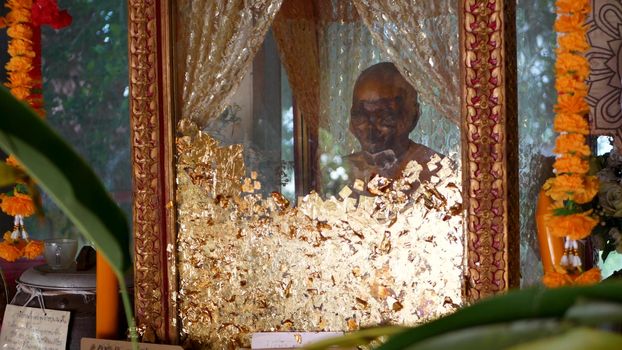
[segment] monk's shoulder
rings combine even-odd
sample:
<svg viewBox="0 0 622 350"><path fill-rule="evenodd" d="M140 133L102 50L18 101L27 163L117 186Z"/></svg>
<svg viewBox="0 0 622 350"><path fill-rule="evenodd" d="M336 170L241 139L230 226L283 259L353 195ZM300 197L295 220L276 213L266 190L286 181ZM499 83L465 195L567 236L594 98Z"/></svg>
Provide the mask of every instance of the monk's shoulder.
<svg viewBox="0 0 622 350"><path fill-rule="evenodd" d="M407 158L410 160L417 160L420 164L424 165L430 162L436 155L439 162L446 158L446 156L442 154L437 152L430 148L424 145L412 142L410 146L407 153Z"/></svg>

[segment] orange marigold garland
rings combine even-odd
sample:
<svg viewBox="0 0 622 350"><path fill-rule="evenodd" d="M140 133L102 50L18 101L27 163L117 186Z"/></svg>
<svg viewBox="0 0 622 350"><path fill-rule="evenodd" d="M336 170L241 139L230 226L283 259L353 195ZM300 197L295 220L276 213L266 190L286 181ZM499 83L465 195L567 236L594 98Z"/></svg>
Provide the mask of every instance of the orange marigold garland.
<svg viewBox="0 0 622 350"><path fill-rule="evenodd" d="M45 116L41 91L40 25L46 24L58 29L70 24L71 18L67 12L59 10L55 0L8 0L5 5L9 10L6 16L0 19L0 28L7 27L7 33L9 37L8 50L10 58L5 67L7 71L7 81L5 85L15 97L29 104L41 117ZM0 209L5 213L14 217L14 226L12 231L5 234L4 239L0 244L0 257L8 261L14 261L21 257L33 259L43 254L43 242L30 239L25 229L23 219L34 214L36 209L31 196L23 184L17 184L11 192L4 194L0 194ZM6 160L7 165L21 169L19 161L10 155Z"/></svg>
<svg viewBox="0 0 622 350"><path fill-rule="evenodd" d="M589 0L556 0L558 17L555 24L555 29L558 33L558 43L556 65L556 87L558 98L555 110L554 130L560 134L554 151L559 155L554 165L555 176L547 180L543 188L545 192L554 202L553 214L546 217L546 223L552 234L565 239L564 252L561 261L555 262L555 271L547 272L542 280L545 285L552 288L571 285L596 283L600 281L600 271L597 267L583 273L582 262L578 255L578 240L588 237L599 223L599 219L593 216L592 211L583 209L580 204L589 203L598 192L599 186L598 179L593 176L588 176L590 151L584 135L588 135L590 131L588 122L586 118L589 108L585 98L587 94L587 87L585 80L589 74L589 63L583 54L587 47L585 22L590 10Z"/></svg>
<svg viewBox="0 0 622 350"><path fill-rule="evenodd" d="M0 194L0 198L2 201L0 204L0 209L5 213L11 216L15 216L28 217L35 213L35 209L36 209L32 199L29 195L13 191L15 192L12 195Z"/></svg>

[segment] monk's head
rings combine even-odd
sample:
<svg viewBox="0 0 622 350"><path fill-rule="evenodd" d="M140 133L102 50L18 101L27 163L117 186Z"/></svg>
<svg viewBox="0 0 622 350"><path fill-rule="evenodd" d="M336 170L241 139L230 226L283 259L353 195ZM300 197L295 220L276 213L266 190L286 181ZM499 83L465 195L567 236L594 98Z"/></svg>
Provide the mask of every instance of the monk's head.
<svg viewBox="0 0 622 350"><path fill-rule="evenodd" d="M350 123L350 130L361 144L362 150L371 153L376 153L387 150L392 150L398 155L408 148L410 141L408 135L415 127L419 118L419 109L416 90L403 78L393 63L383 62L372 66L363 71L358 78L354 86Z"/></svg>

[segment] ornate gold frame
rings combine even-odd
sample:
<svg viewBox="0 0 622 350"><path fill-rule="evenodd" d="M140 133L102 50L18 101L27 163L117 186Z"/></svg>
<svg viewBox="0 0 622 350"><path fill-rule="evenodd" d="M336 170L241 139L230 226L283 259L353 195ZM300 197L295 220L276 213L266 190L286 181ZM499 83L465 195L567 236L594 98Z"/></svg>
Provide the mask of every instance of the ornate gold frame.
<svg viewBox="0 0 622 350"><path fill-rule="evenodd" d="M491 0L460 0L460 28L462 100L462 138L464 186L463 193L466 212L467 248L467 295L470 300L476 300L518 286L519 276L517 125L515 42L515 1ZM173 0L128 0L131 122L134 188L135 310L138 326L144 341L177 343L179 334L175 297L177 285L175 246L176 226L174 203L174 81L172 59Z"/></svg>

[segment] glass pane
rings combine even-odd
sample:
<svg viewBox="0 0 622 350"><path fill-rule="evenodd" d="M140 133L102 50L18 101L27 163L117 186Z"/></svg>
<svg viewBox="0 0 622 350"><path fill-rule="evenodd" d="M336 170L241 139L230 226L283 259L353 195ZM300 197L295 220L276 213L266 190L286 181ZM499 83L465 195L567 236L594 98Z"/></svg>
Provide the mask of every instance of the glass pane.
<svg viewBox="0 0 622 350"><path fill-rule="evenodd" d="M535 211L539 190L546 179L551 176L555 135L552 130L553 110L556 97L554 86L554 52L556 36L552 26L555 20L554 0L519 0L517 6L517 16L516 20L517 32L518 95L519 141L519 172L520 194L519 199L520 215L521 286L538 284L542 275L542 270L535 226Z"/></svg>
<svg viewBox="0 0 622 350"><path fill-rule="evenodd" d="M350 330L378 323L416 324L450 312L463 303L464 247L459 149L461 137L457 120L429 101L441 91L431 84L445 81L440 68L427 74L399 70L432 49L408 50L404 32L415 32L421 37L449 35L457 43L457 22L451 9L430 14L417 7L421 27L409 20L409 29L398 27L398 19L371 18L375 29L386 26L386 32L372 34L350 1L286 1L267 36L256 38L265 24L267 11L240 10L246 2L214 1L210 7L200 0L184 0L177 9L179 38L175 50L180 79L176 158L179 281L179 310L187 340L219 348L249 346L250 332ZM244 56L258 50L245 77L239 73ZM430 68L447 57L438 54L426 56L422 65ZM209 110L236 89L221 114ZM398 37L402 40L390 48L379 45ZM207 14L201 17L188 9L201 9ZM227 29L213 24L226 18ZM398 58L388 54L402 46ZM421 81L429 81L429 86L414 87ZM459 79L457 70L447 80ZM446 111L460 110L457 103Z"/></svg>
<svg viewBox="0 0 622 350"><path fill-rule="evenodd" d="M131 218L132 192L128 92L127 23L126 0L104 1L73 0L60 0L59 8L67 9L73 18L72 25L57 31L48 27L42 28L43 92L48 121L86 160L95 171L118 204L123 208L128 218ZM35 238L67 237L80 238L78 231L52 202L44 196L44 207L45 217L41 220L34 218L28 219L27 228Z"/></svg>
<svg viewBox="0 0 622 350"><path fill-rule="evenodd" d="M343 187L352 184L356 179L352 177L352 170L348 169L347 156L361 152L361 145L350 129L350 117L353 104L353 86L364 70L378 63L391 61L390 57L379 49L367 27L362 21L329 23L320 44L320 50L325 56L321 61L322 78L321 82L323 99L320 122L319 152L320 156L319 170L321 174L319 189L326 197L336 196ZM416 143L423 145L444 156L448 156L459 165L460 161L460 133L458 125L447 118L430 105L418 98L419 110L419 119L409 138Z"/></svg>
<svg viewBox="0 0 622 350"><path fill-rule="evenodd" d="M294 137L294 120L293 105L291 89L285 69L281 66L281 104L282 108L281 151L281 193L292 203L296 203L295 182Z"/></svg>

